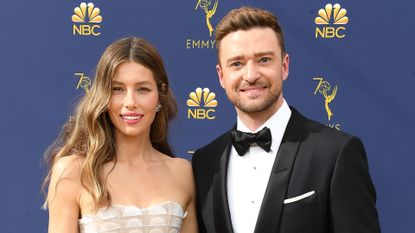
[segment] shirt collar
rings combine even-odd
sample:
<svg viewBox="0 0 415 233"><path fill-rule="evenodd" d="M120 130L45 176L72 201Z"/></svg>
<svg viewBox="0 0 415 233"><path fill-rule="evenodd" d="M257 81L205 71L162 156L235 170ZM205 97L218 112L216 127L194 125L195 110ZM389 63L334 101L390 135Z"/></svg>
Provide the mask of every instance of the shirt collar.
<svg viewBox="0 0 415 233"><path fill-rule="evenodd" d="M244 132L247 132L255 133L261 130L265 127L271 128L272 141L271 146L271 150L275 152L279 146L282 140L286 127L291 116L291 111L285 99L283 99L283 102L280 108L265 122L254 132L251 131L242 121L238 115L237 120L237 130Z"/></svg>

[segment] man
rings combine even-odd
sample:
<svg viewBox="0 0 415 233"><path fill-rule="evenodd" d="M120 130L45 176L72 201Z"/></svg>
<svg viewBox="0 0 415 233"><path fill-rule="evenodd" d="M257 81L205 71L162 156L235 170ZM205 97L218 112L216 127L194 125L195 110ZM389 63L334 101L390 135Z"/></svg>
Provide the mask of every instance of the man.
<svg viewBox="0 0 415 233"><path fill-rule="evenodd" d="M243 7L232 11L220 21L216 30L216 39L218 55L218 63L216 67L221 85L225 90L228 98L235 106L238 117L236 126L206 146L196 151L192 160L197 192L197 204L200 232L213 233L324 233L328 232L367 233L380 232L377 211L375 206L376 194L369 174L365 150L359 139L307 119L294 109L290 108L283 97L282 86L289 73L289 57L285 50L283 33L275 16L265 10Z"/></svg>

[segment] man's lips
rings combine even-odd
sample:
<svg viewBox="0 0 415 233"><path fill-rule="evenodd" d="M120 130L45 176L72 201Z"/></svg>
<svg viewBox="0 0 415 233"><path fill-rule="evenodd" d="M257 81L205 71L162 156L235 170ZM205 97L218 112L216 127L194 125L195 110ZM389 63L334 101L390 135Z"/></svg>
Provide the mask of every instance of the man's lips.
<svg viewBox="0 0 415 233"><path fill-rule="evenodd" d="M257 91L261 91L265 89L267 87L263 86L254 86L250 87L246 87L240 88L240 91L245 92Z"/></svg>

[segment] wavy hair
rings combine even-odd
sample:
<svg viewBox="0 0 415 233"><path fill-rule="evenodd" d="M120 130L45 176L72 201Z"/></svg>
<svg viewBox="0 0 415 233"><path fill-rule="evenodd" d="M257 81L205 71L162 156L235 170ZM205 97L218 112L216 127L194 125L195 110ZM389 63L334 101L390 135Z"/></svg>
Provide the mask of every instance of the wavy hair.
<svg viewBox="0 0 415 233"><path fill-rule="evenodd" d="M126 62L136 62L148 68L152 73L156 81L159 95L159 102L162 106L151 125L150 138L153 147L164 154L174 157L167 139L167 132L169 124L169 120L177 114L177 105L170 89L166 71L161 57L157 50L149 42L141 38L132 37L121 39L113 43L105 50L98 63L94 81L89 91L85 94L76 107L74 114L65 124L56 141L45 151L45 159L48 165L49 169L42 186L42 191L48 185L54 164L62 157L70 155L76 155L83 158L83 163L81 169L81 184L86 188L93 198L95 209L107 206L112 202L106 183L106 179L103 175L103 165L110 161L115 161L116 147L114 135L114 128L109 117L107 110L110 102L112 86L112 81L120 65ZM46 196L45 206L50 198Z"/></svg>

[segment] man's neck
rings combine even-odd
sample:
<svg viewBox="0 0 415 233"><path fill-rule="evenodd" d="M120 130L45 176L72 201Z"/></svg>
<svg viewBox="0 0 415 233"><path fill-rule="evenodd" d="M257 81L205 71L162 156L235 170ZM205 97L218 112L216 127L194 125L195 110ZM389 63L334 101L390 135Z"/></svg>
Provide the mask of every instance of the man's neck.
<svg viewBox="0 0 415 233"><path fill-rule="evenodd" d="M239 118L246 127L253 132L254 132L269 119L279 110L282 105L284 101L282 98L281 101L277 101L275 104L261 112L248 113L240 111L237 107L236 110Z"/></svg>

